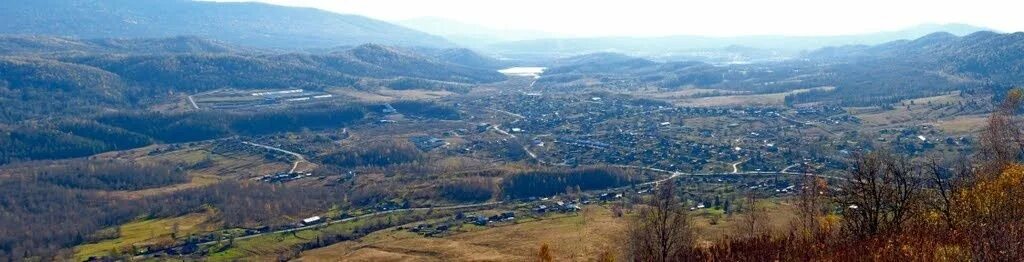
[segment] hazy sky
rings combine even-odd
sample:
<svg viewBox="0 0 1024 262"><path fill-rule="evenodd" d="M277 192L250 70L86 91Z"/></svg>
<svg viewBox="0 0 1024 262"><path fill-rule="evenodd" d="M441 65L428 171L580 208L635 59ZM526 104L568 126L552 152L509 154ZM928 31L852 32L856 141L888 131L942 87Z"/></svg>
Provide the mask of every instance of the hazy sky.
<svg viewBox="0 0 1024 262"><path fill-rule="evenodd" d="M314 7L341 13L359 14L379 19L394 21L422 17L440 17L500 29L529 29L576 36L593 36L624 35L641 36L685 34L723 36L761 34L804 35L832 35L893 30L926 23L964 23L987 27L1006 32L1024 31L1024 0L846 0L842 1L824 0L568 0L509 0L503 1L481 0L258 0L262 2L284 5Z"/></svg>

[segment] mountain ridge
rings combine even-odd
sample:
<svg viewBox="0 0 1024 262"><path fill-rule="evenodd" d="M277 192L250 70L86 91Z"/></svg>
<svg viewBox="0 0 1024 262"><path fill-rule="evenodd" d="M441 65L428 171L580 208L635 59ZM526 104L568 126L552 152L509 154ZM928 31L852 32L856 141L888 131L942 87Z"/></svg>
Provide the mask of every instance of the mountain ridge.
<svg viewBox="0 0 1024 262"><path fill-rule="evenodd" d="M158 38L191 35L223 41L238 45L265 48L298 49L319 48L370 43L404 46L455 47L452 43L443 38L382 21L356 15L340 14L318 9L291 7L249 2L239 3L174 0L111 0L103 1L81 0L35 0L18 2L0 10L0 33L18 35L46 35L87 39L92 38Z"/></svg>

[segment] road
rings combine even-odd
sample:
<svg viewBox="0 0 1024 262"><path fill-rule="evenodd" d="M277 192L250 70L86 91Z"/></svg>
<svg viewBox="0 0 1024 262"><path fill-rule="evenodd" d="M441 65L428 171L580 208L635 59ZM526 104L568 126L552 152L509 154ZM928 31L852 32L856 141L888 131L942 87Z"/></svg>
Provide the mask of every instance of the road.
<svg viewBox="0 0 1024 262"><path fill-rule="evenodd" d="M244 141L241 143L245 144L258 147L291 155L297 158L293 163L292 168L289 170L289 174L295 172L300 162L307 162L304 156L300 154L290 151L275 147L266 145L259 144L251 142Z"/></svg>
<svg viewBox="0 0 1024 262"><path fill-rule="evenodd" d="M197 104L194 100L192 95L190 95L187 97L190 103L194 108L195 109L200 109Z"/></svg>
<svg viewBox="0 0 1024 262"><path fill-rule="evenodd" d="M741 172L739 172L739 168L738 166L743 163L747 161L748 160L744 160L732 164L733 172L731 173L737 174Z"/></svg>
<svg viewBox="0 0 1024 262"><path fill-rule="evenodd" d="M334 224L348 222L360 219L381 215L400 212L413 211L442 210L449 210L470 208L500 205L504 201L497 201L493 202L489 202L476 204L459 205L436 207L423 207L417 208L397 209L377 212L331 221L327 223L317 224L289 229L281 230L249 235L235 238L237 240L241 240L248 239L270 234L290 233L292 232L301 231ZM220 242L218 241L211 241L207 242L201 243L198 245L210 245Z"/></svg>
<svg viewBox="0 0 1024 262"><path fill-rule="evenodd" d="M510 137L511 138L517 138L515 135L501 129L499 124L498 126L497 124L492 126L493 129L502 134Z"/></svg>
<svg viewBox="0 0 1024 262"><path fill-rule="evenodd" d="M505 114L521 119L526 119L526 117L522 115L510 112L505 110L495 109L490 109L490 110L501 113Z"/></svg>

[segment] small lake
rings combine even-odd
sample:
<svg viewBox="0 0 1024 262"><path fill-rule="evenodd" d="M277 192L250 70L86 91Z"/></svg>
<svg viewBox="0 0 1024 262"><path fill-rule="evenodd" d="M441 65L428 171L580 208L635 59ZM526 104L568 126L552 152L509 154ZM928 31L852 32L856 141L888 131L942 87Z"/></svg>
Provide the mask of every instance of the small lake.
<svg viewBox="0 0 1024 262"><path fill-rule="evenodd" d="M546 69L546 67L511 67L513 68L508 68L497 71L506 75L514 76L539 77Z"/></svg>

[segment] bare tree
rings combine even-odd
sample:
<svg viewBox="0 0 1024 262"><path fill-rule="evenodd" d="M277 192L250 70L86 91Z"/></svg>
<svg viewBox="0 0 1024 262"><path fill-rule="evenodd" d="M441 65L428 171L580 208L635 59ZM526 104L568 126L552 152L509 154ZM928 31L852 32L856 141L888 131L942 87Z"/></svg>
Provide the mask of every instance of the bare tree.
<svg viewBox="0 0 1024 262"><path fill-rule="evenodd" d="M988 121L988 127L984 130L980 136L981 147L979 149L979 155L983 159L985 164L983 173L993 174L997 174L1008 165L1020 160L1021 153L1024 148L1024 135L1015 116L1024 99L1024 90L1016 88L1010 91L1004 101L991 115Z"/></svg>
<svg viewBox="0 0 1024 262"><path fill-rule="evenodd" d="M830 204L828 197L828 184L826 180L812 176L803 176L797 183L799 189L796 201L796 219L793 223L793 229L799 236L805 240L818 240L828 236L826 229L822 227L822 218L829 213L828 208Z"/></svg>
<svg viewBox="0 0 1024 262"><path fill-rule="evenodd" d="M925 164L928 180L928 193L926 198L928 207L940 214L944 222L949 229L955 229L957 225L958 221L955 211L956 205L955 198L961 188L965 186L974 176L974 169L969 160L962 157L951 163L943 163L939 158L931 158L927 164Z"/></svg>
<svg viewBox="0 0 1024 262"><path fill-rule="evenodd" d="M769 233L767 229L767 215L764 209L757 206L758 197L752 192L748 192L744 199L744 208L743 212L740 216L740 221L741 231L746 233L746 237L757 237Z"/></svg>
<svg viewBox="0 0 1024 262"><path fill-rule="evenodd" d="M883 152L874 152L860 157L855 164L851 172L849 181L843 185L839 200L844 208L844 219L846 231L857 237L865 237L885 233L899 233L905 224L919 208L920 196L922 182L921 169L917 168L906 159Z"/></svg>
<svg viewBox="0 0 1024 262"><path fill-rule="evenodd" d="M676 189L672 182L663 183L657 188L654 196L640 209L636 218L631 223L628 230L628 247L627 254L634 261L646 261L655 262L678 261L684 258L692 247L693 243L693 229L687 212L674 193Z"/></svg>

